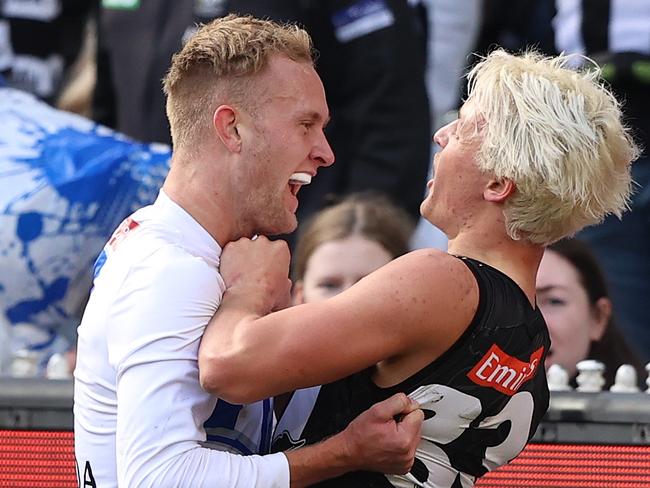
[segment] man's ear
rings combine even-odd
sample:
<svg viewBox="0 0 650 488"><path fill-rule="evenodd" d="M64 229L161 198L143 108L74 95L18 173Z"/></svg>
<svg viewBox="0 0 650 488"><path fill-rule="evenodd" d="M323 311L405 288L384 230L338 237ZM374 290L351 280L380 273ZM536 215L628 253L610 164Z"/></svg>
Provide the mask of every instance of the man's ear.
<svg viewBox="0 0 650 488"><path fill-rule="evenodd" d="M497 203L504 203L509 196L513 194L516 188L514 183L511 179L504 178L498 179L490 179L485 188L483 196L486 201Z"/></svg>
<svg viewBox="0 0 650 488"><path fill-rule="evenodd" d="M237 127L238 117L237 111L232 107L228 105L219 105L213 115L213 126L217 136L228 150L232 152L241 152L241 138Z"/></svg>

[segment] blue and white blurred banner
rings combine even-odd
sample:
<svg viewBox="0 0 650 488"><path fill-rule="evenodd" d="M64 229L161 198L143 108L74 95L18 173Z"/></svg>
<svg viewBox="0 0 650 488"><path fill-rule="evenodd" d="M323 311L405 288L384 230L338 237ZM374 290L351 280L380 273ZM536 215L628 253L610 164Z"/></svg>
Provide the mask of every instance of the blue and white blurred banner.
<svg viewBox="0 0 650 488"><path fill-rule="evenodd" d="M82 117L55 109L24 92L0 86L0 326L11 332L13 352L22 349L36 352L41 368L52 354L68 348L91 285L93 262L116 226L133 211L154 201L169 169L170 150L167 146L139 143Z"/></svg>

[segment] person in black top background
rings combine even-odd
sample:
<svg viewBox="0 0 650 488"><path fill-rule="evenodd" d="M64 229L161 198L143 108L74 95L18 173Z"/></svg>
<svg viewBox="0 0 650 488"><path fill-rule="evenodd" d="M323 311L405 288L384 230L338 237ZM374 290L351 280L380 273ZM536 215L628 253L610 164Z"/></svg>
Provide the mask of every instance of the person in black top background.
<svg viewBox="0 0 650 488"><path fill-rule="evenodd" d="M5 0L0 2L0 72L9 86L31 93L50 104L56 101L69 73L69 69L78 57L82 44L83 35L88 19L95 11L96 0L49 0L41 1Z"/></svg>

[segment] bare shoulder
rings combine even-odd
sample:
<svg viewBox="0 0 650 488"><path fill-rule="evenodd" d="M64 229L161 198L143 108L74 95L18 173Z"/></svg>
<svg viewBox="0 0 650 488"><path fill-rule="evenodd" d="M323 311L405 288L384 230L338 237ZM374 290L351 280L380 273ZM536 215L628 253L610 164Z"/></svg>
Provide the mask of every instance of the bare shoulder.
<svg viewBox="0 0 650 488"><path fill-rule="evenodd" d="M460 286L465 285L476 284L471 272L460 259L446 252L435 249L421 249L409 253L393 261L384 267L383 271L392 275L399 279L408 280L411 287L423 286L428 290L440 288L447 288L455 284Z"/></svg>
<svg viewBox="0 0 650 488"><path fill-rule="evenodd" d="M432 248L426 248L412 251L397 259L396 262L402 261L407 265L421 265L429 267L443 266L449 266L459 261L457 258L444 251Z"/></svg>
<svg viewBox="0 0 650 488"><path fill-rule="evenodd" d="M478 303L478 286L472 273L460 259L445 252L435 249L424 249L411 252L389 263L360 282L360 289L373 290L373 295L402 302L411 310L433 307L450 315L454 315L461 309L461 322L466 318L467 310L475 309Z"/></svg>

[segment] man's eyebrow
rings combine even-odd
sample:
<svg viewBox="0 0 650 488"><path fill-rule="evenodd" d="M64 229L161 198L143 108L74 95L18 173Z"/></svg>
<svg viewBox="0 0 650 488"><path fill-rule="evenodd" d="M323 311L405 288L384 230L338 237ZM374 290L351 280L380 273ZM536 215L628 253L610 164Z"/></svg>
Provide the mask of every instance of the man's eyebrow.
<svg viewBox="0 0 650 488"><path fill-rule="evenodd" d="M330 122L331 118L330 114L327 114L325 118L322 117L321 114L315 111L311 111L301 114L300 118L303 119L308 119L315 122L323 121L323 127L326 127L329 122Z"/></svg>

